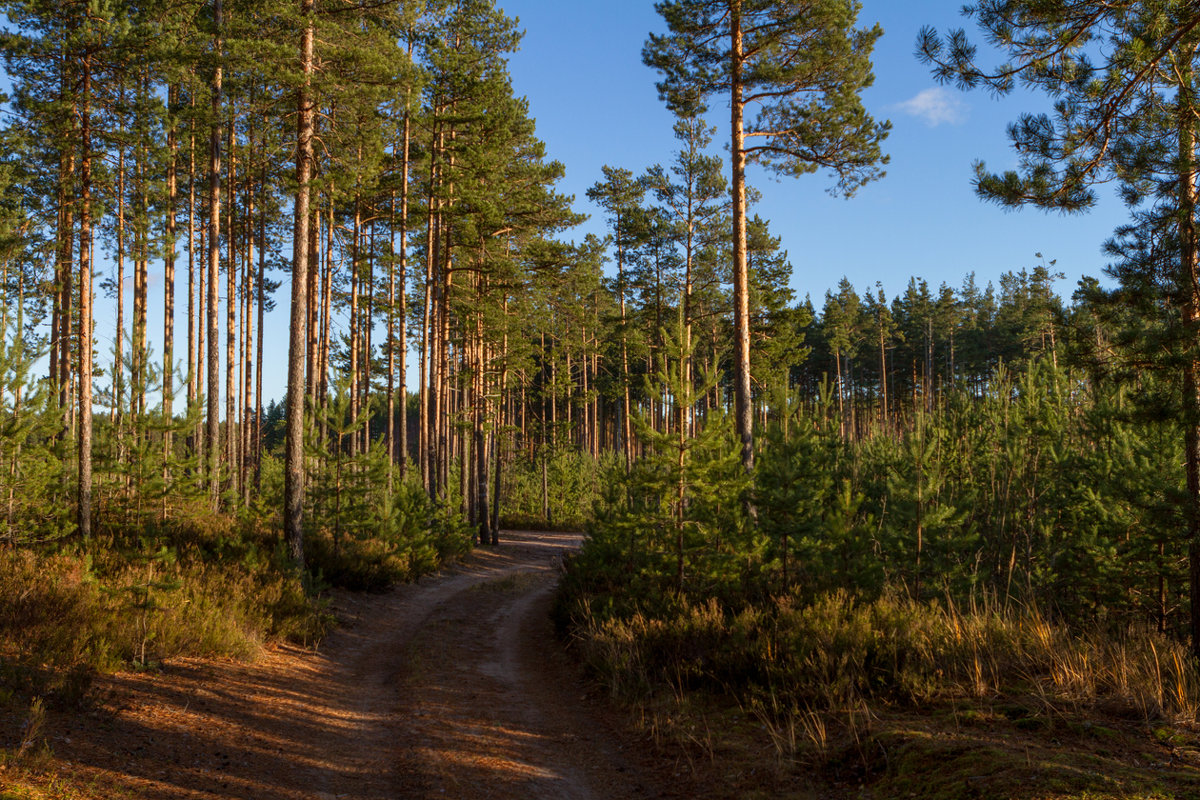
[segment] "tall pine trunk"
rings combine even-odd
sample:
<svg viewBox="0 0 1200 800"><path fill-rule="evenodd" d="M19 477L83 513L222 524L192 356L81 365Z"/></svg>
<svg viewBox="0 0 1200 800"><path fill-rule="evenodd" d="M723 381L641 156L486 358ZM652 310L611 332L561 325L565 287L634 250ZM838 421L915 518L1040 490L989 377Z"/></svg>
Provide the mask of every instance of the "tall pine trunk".
<svg viewBox="0 0 1200 800"><path fill-rule="evenodd" d="M237 329L236 323L238 306L237 276L238 272L236 200L237 194L236 123L235 104L230 102L230 122L228 134L229 176L227 192L228 202L226 236L226 257L225 274L226 280L225 329L225 437L226 471L229 490L236 494L239 489L240 473L238 467L240 438L238 428L237 401L237 355L236 351Z"/></svg>
<svg viewBox="0 0 1200 800"><path fill-rule="evenodd" d="M294 207L293 259L286 419L285 488L284 532L289 554L297 567L302 569L304 564L302 521L304 487L303 440L305 387L304 382L307 301L309 225L309 200L313 155L313 106L310 91L314 57L314 35L313 0L301 0L301 11L305 24L300 47L304 81L298 93L296 163L297 186Z"/></svg>
<svg viewBox="0 0 1200 800"><path fill-rule="evenodd" d="M435 192L437 176L438 136L435 131L432 137L428 183L426 243L425 286L422 315L421 342L420 348L419 443L418 452L424 487L431 497L434 493L432 446L432 386L434 367L433 331L432 324L435 265L437 242L437 203Z"/></svg>
<svg viewBox="0 0 1200 800"><path fill-rule="evenodd" d="M206 442L207 470L210 504L215 510L218 506L220 486L220 357L218 331L218 283L220 251L221 162L222 131L221 118L221 91L222 77L221 52L222 0L214 0L214 50L216 61L212 78L210 136L208 226L207 323L207 419Z"/></svg>
<svg viewBox="0 0 1200 800"><path fill-rule="evenodd" d="M351 247L351 255L349 338L348 344L349 354L349 372L350 416L351 420L357 420L360 409L360 369L361 331L363 327L360 317L360 288L361 221L362 217L360 197L356 188ZM350 439L350 451L352 457L359 452L359 437L357 429ZM358 155L361 163L361 148Z"/></svg>
<svg viewBox="0 0 1200 800"><path fill-rule="evenodd" d="M255 348L255 393L254 464L254 485L257 491L261 486L263 431L262 427L263 417L262 389L263 379L265 292L266 248L266 225L267 209L265 204L260 212L258 237L259 255L256 280L257 322ZM265 156L260 175L260 188L265 194L267 184ZM263 150L265 154L265 133Z"/></svg>
<svg viewBox="0 0 1200 800"><path fill-rule="evenodd" d="M626 472L631 471L633 458L633 447L629 366L627 336L627 317L623 244L621 240L621 217L618 211L617 223L618 285L621 332L622 377L623 391L622 420L622 435Z"/></svg>
<svg viewBox="0 0 1200 800"><path fill-rule="evenodd" d="M74 244L74 212L71 194L74 190L75 168L75 155L69 143L64 146L60 161L59 184L59 258L57 288L58 293L55 304L57 320L57 371L53 357L51 363L52 380L57 384L59 409L62 415L62 438L68 437L72 426L70 406L72 315ZM64 96L69 90L64 67L63 88ZM68 143L71 136L63 136Z"/></svg>
<svg viewBox="0 0 1200 800"><path fill-rule="evenodd" d="M255 399L251 355L255 326L254 309L255 298L254 265L255 243L254 229L255 221L255 202L253 171L253 135L247 137L247 150L245 186L246 208L243 224L244 257L242 279L242 318L241 333L242 337L240 375L242 386L242 401L239 405L239 413L242 420L240 446L241 482L243 489L243 503L249 507L251 487L250 472L252 461L252 437L255 423L252 406Z"/></svg>
<svg viewBox="0 0 1200 800"><path fill-rule="evenodd" d="M92 286L91 157L91 119L90 98L92 73L91 54L86 53L82 62L82 82L80 96L80 293L78 330L79 422L78 457L78 530L84 539L90 538L92 530L92 349Z"/></svg>
<svg viewBox="0 0 1200 800"><path fill-rule="evenodd" d="M167 137L168 159L167 184L167 204L165 226L164 283L164 324L162 389L163 395L163 415L168 424L173 418L175 344L174 346L176 267L176 219L178 199L177 159L178 155L178 140L175 118L178 103L179 89L177 84L172 84L168 89L168 121ZM168 426L164 432L164 455L169 460L173 445L171 431ZM164 462L164 470L168 469Z"/></svg>
<svg viewBox="0 0 1200 800"><path fill-rule="evenodd" d="M396 273L397 269L395 240L396 210L396 197L394 189L390 194L389 215L389 244L386 334L386 367L387 383L385 439L385 450L387 454L388 493L394 492L395 478L394 474L397 459L395 414L396 410L396 340Z"/></svg>
<svg viewBox="0 0 1200 800"><path fill-rule="evenodd" d="M143 126L149 123L145 119L138 126L138 140L135 152L135 184L134 265L133 321L131 344L131 406L135 420L139 420L134 426L135 438L140 440L144 427L139 419L146 411L148 331L148 268L149 246L148 193L148 145ZM143 74L139 87L139 97L143 102L146 95L145 78Z"/></svg>
<svg viewBox="0 0 1200 800"><path fill-rule="evenodd" d="M199 375L201 362L197 334L200 329L197 302L196 224L196 177L195 118L193 113L189 121L189 157L188 202L188 388L187 400L190 412L199 395ZM191 431L192 450L198 455L202 438L197 431ZM195 97L194 86L190 85L189 105L194 112Z"/></svg>
<svg viewBox="0 0 1200 800"><path fill-rule="evenodd" d="M1180 285L1184 295L1183 319L1187 335L1185 339L1187 351L1183 369L1182 401L1187 497L1187 532L1192 649L1195 656L1200 658L1200 399L1197 395L1200 360L1196 355L1197 329L1200 325L1200 299L1198 286L1196 212L1197 193L1196 180L1195 88L1192 66L1196 45L1192 43L1181 48L1177 63L1179 82L1176 111L1179 116L1179 195Z"/></svg>
<svg viewBox="0 0 1200 800"><path fill-rule="evenodd" d="M116 313L113 372L114 393L113 412L113 422L117 425L118 447L118 457L122 456L122 421L125 391L125 373L123 360L124 350L124 326L125 306L124 302L125 246L125 165L124 128L123 122L119 134L117 166L117 194L116 243Z"/></svg>
<svg viewBox="0 0 1200 800"><path fill-rule="evenodd" d="M750 359L750 335L746 214L746 192L745 175L746 161L743 116L743 33L741 23L741 0L731 0L729 17L731 46L730 78L731 82L731 140L733 223L733 286L735 353L734 396L735 404L735 428L741 443L741 459L743 467L748 473L753 469L753 455Z"/></svg>
<svg viewBox="0 0 1200 800"><path fill-rule="evenodd" d="M399 295L398 299L399 335L398 349L399 355L398 376L400 408L400 427L398 441L400 476L405 478L408 468L409 452L407 410L407 354L408 350L407 327L407 252L409 190L409 167L411 147L411 113L406 102L403 126L403 133L400 211L400 245L398 271ZM413 45L410 37L408 48L408 56L411 61Z"/></svg>

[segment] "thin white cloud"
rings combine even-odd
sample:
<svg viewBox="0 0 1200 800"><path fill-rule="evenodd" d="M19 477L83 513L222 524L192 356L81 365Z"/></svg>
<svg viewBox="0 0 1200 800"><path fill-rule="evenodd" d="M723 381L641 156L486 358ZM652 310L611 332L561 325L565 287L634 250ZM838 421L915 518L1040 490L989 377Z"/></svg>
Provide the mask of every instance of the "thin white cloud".
<svg viewBox="0 0 1200 800"><path fill-rule="evenodd" d="M943 87L934 87L922 91L913 97L894 106L899 112L922 119L928 126L933 127L943 124L957 125L965 122L967 114L967 106L956 93Z"/></svg>

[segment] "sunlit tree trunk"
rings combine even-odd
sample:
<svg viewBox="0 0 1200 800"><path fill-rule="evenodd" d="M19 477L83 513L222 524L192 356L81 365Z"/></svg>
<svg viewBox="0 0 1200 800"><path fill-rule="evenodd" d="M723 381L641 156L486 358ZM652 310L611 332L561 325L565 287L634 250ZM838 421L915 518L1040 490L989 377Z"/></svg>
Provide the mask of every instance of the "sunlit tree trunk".
<svg viewBox="0 0 1200 800"><path fill-rule="evenodd" d="M221 114L221 91L222 77L221 52L222 0L214 0L214 52L217 58L212 77L210 135L208 222L207 319L207 417L206 448L210 503L214 509L218 507L220 486L220 357L218 333L218 289L220 250L221 166L222 131Z"/></svg>
<svg viewBox="0 0 1200 800"><path fill-rule="evenodd" d="M356 419L360 410L360 357L362 324L360 318L360 278L361 222L362 216L360 198L356 189L353 224L351 235L350 277L349 362L350 418ZM359 451L359 437L356 431L350 440L351 457ZM359 153L359 165L361 168L361 147Z"/></svg>
<svg viewBox="0 0 1200 800"><path fill-rule="evenodd" d="M386 340L385 345L387 386L385 430L384 434L388 468L388 493L394 492L394 476L397 458L396 445L396 311L397 296L396 289L397 255L395 243L396 233L396 192L391 191L389 200L389 248L387 290Z"/></svg>
<svg viewBox="0 0 1200 800"><path fill-rule="evenodd" d="M312 171L313 149L313 110L310 89L314 58L313 0L301 0L301 11L305 21L300 50L304 80L297 97L296 194L294 204L293 261L289 350L285 476L284 533L290 557L299 569L304 562L302 523L304 487L303 437L304 417L305 318L307 307L310 178Z"/></svg>
<svg viewBox="0 0 1200 800"><path fill-rule="evenodd" d="M83 56L80 99L80 282L78 365L79 386L78 527L80 535L85 539L90 538L92 531L92 447L93 443L92 386L93 351L92 342L92 249L91 190L92 186L91 94L92 67L91 53Z"/></svg>
<svg viewBox="0 0 1200 800"><path fill-rule="evenodd" d="M323 419L329 403L328 380L330 375L332 308L334 287L333 272L333 244L334 210L331 202L326 221L326 244L324 252L324 268L320 277L320 326L319 336L312 338L313 346L319 350L316 354L317 374L314 381L314 392L318 400L317 407L321 410ZM313 213L313 229L310 233L310 240L313 244L309 253L309 262L314 268L321 263L321 253L315 248L320 239L319 231L320 213ZM315 291L315 274L309 288ZM322 422L322 436L324 436L324 422ZM315 300L310 293L310 298L314 304ZM314 308L314 319L317 312Z"/></svg>
<svg viewBox="0 0 1200 800"><path fill-rule="evenodd" d="M362 376L360 410L368 409L370 404L372 373L372 336L375 308L375 263L374 259L375 247L375 223L371 222L368 226L367 240L368 244L365 285L366 291L361 339L363 351L361 356ZM362 431L362 452L368 452L370 441L370 424L364 424Z"/></svg>
<svg viewBox="0 0 1200 800"><path fill-rule="evenodd" d="M399 293L397 314L399 319L398 342L397 348L399 355L398 376L400 408L400 427L398 441L398 455L401 478L407 474L409 457L407 409L407 354L408 350L407 329L407 249L409 190L409 171L411 136L411 112L406 104L403 123L401 170L401 185L399 229L400 244L398 270ZM413 46L410 38L408 48L408 55L411 61Z"/></svg>
<svg viewBox="0 0 1200 800"><path fill-rule="evenodd" d="M141 417L146 412L148 331L148 300L149 214L147 163L149 156L145 126L149 124L146 119L135 123L137 142L135 151L134 182L135 214L133 257L134 262L133 311L131 346L131 408L135 418ZM146 80L144 75L139 79L138 96L144 102L147 93ZM143 426L139 424L134 426L135 438L141 439Z"/></svg>
<svg viewBox="0 0 1200 800"><path fill-rule="evenodd" d="M117 195L116 199L117 209L115 238L116 252L116 316L114 344L113 381L114 394L113 420L117 427L118 437L118 451L120 455L122 438L121 433L125 395L124 342L125 307L124 298L125 252L125 186L126 170L124 137L125 131L123 121L119 131L117 162Z"/></svg>
<svg viewBox="0 0 1200 800"><path fill-rule="evenodd" d="M255 401L256 405L254 439L254 484L257 491L261 486L261 479L263 432L262 426L263 414L263 373L266 252L266 230L267 210L265 204L260 212L258 237L259 245L259 257L256 281L256 293L258 325L256 329L255 388ZM263 152L264 161L260 174L261 188L265 194L267 183L265 146Z"/></svg>
<svg viewBox="0 0 1200 800"><path fill-rule="evenodd" d="M176 222L178 199L178 135L175 120L179 98L179 86L173 83L168 89L167 147L168 151L167 180L167 202L165 226L164 282L163 385L163 416L168 423L173 419L175 339L176 251L177 247ZM173 445L170 427L165 430L163 439L164 454L169 459ZM169 473L164 473L164 477L169 479ZM164 462L164 470L168 469Z"/></svg>
<svg viewBox="0 0 1200 800"><path fill-rule="evenodd" d="M237 325L238 295L237 208L237 164L236 137L236 115L232 101L230 107L230 122L228 134L229 174L227 193L226 259L225 272L226 281L225 330L225 451L228 488L235 496L240 490L239 452L240 438L237 408Z"/></svg>
<svg viewBox="0 0 1200 800"><path fill-rule="evenodd" d="M242 279L242 341L240 365L240 376L242 383L242 401L239 405L239 412L242 419L241 432L241 484L243 488L243 502L247 507L250 502L253 434L256 422L252 405L255 401L251 355L255 326L254 312L255 306L254 256L255 252L255 238L254 233L256 200L253 176L253 135L247 137L248 157L246 161L246 211L243 219L244 263Z"/></svg>
<svg viewBox="0 0 1200 800"><path fill-rule="evenodd" d="M202 334L202 272L199 276L196 255L196 150L195 121L194 113L189 121L188 241L188 398L189 411L198 398L203 346L200 341ZM193 450L199 456L203 447L203 437L198 430L192 430L191 434ZM191 109L195 110L195 91L191 86L189 102Z"/></svg>
<svg viewBox="0 0 1200 800"><path fill-rule="evenodd" d="M731 102L731 141L733 221L733 287L735 356L734 381L734 425L741 443L741 459L743 467L748 472L752 470L754 459L752 434L753 430L750 369L750 331L746 215L746 194L745 173L746 161L743 112L743 34L741 22L741 0L731 0L729 14L731 49L730 72Z"/></svg>
<svg viewBox="0 0 1200 800"><path fill-rule="evenodd" d="M433 405L432 388L435 370L432 323L436 252L438 243L437 226L437 201L435 195L437 175L438 137L436 132L431 139L435 146L431 148L428 184L426 242L425 286L422 316L421 338L419 416L419 456L425 489L431 496L434 492L432 445Z"/></svg>

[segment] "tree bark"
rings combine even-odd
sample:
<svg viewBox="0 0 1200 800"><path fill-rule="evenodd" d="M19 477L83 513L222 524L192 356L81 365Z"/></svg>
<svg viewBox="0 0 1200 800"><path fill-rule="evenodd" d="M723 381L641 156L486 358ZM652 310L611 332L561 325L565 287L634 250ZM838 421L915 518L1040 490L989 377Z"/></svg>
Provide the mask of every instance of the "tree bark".
<svg viewBox="0 0 1200 800"><path fill-rule="evenodd" d="M265 293L266 245L266 226L267 210L264 204L259 216L259 257L256 281L256 292L258 325L256 329L255 390L254 467L254 485L257 491L261 486L261 477L263 432L262 428L263 414L262 390L263 376ZM266 161L265 156L260 175L261 188L266 191Z"/></svg>
<svg viewBox="0 0 1200 800"><path fill-rule="evenodd" d="M406 104L403 126L403 135L400 212L400 245L398 271L399 293L398 301L399 331L398 351L399 355L398 373L400 416L400 427L398 441L398 452L401 479L407 475L409 456L407 409L407 288L407 248L409 189L409 171L411 136L411 113ZM408 47L408 54L411 61L413 47L411 37Z"/></svg>
<svg viewBox="0 0 1200 800"><path fill-rule="evenodd" d="M254 260L255 244L254 228L256 204L253 175L253 136L248 134L245 185L246 211L243 224L244 260L242 279L242 341L240 365L240 377L242 384L242 401L239 405L239 415L242 421L240 442L240 471L244 505L249 507L251 484L250 473L252 458L252 436L254 428L252 405L255 399L251 355L255 326L254 312L255 304Z"/></svg>
<svg viewBox="0 0 1200 800"><path fill-rule="evenodd" d="M1180 80L1177 96L1179 123L1179 160L1180 164L1179 197L1180 283L1185 298L1183 315L1188 353L1184 359L1182 396L1187 504L1187 542L1191 622L1191 645L1194 656L1200 658L1200 399L1197 394L1200 359L1196 354L1197 330L1200 326L1200 290L1197 265L1198 248L1195 218L1197 201L1194 115L1196 103L1192 63L1195 53L1195 43L1183 48L1177 60L1177 68Z"/></svg>
<svg viewBox="0 0 1200 800"><path fill-rule="evenodd" d="M68 436L72 426L70 405L72 317L74 242L74 214L71 196L75 174L75 156L69 144L64 147L59 174L60 220L59 241L61 246L59 265L58 295L56 304L58 324L57 343L58 359L56 375L52 366L51 373L57 383L59 408L62 414L62 436ZM64 74L64 94L67 90L67 79Z"/></svg>
<svg viewBox="0 0 1200 800"><path fill-rule="evenodd" d="M194 116L189 121L188 254L188 399L189 413L199 394L200 351L203 347L198 344L197 334L203 328L198 323L200 313L197 307L196 224L195 216L196 206L196 164L195 141L195 121ZM198 455L202 449L200 432L195 430L190 432L194 452ZM195 103L195 93L190 88L190 106L194 111Z"/></svg>
<svg viewBox="0 0 1200 800"><path fill-rule="evenodd" d="M361 206L361 200L356 189L352 235L351 258L349 337L349 374L350 416L351 420L357 420L360 409L360 367L361 331L363 327L360 318L360 280ZM357 429L350 439L351 457L359 453L359 437ZM361 148L359 149L359 159L361 165Z"/></svg>
<svg viewBox="0 0 1200 800"><path fill-rule="evenodd" d="M123 447L120 443L125 389L125 373L123 361L124 349L124 318L125 306L124 302L125 246L125 164L124 127L122 122L120 133L121 140L118 146L117 183L116 256L116 315L113 370L114 397L113 412L113 421L117 426L118 450L119 456Z"/></svg>
<svg viewBox="0 0 1200 800"><path fill-rule="evenodd" d="M304 80L298 94L296 165L297 185L294 208L293 263L289 349L285 475L284 533L289 555L298 569L303 569L304 560L302 522L304 487L303 440L304 417L305 317L307 310L309 198L313 155L313 108L310 90L314 58L313 0L301 0L301 10L305 23L300 46Z"/></svg>
<svg viewBox="0 0 1200 800"><path fill-rule="evenodd" d="M236 495L240 488L239 452L240 440L237 409L238 403L237 354L238 268L237 237L237 188L236 125L235 104L230 102L230 122L228 134L229 176L227 192L228 200L226 243L227 251L226 261L225 352L225 416L226 468L229 490Z"/></svg>
<svg viewBox="0 0 1200 800"><path fill-rule="evenodd" d="M135 418L144 414L146 409L148 332L148 276L149 238L147 161L149 156L145 132L143 128L138 131L138 141L135 153L135 195L136 201L134 233L134 257L133 318L131 345L131 406ZM143 102L147 93L143 74L138 91ZM134 425L135 437L141 439L142 425Z"/></svg>
<svg viewBox="0 0 1200 800"><path fill-rule="evenodd" d="M396 235L396 194L394 190L390 192L389 219L388 301L386 323L387 327L386 346L387 397L386 404L385 449L387 454L388 474L388 494L394 493L394 474L398 455L396 449L396 313L396 259L397 255L395 243Z"/></svg>
<svg viewBox="0 0 1200 800"><path fill-rule="evenodd" d="M78 505L77 523L80 534L84 539L90 538L92 531L92 420L92 298L91 147L90 93L91 89L91 53L83 56L80 117L80 293L78 333L79 375Z"/></svg>
<svg viewBox="0 0 1200 800"><path fill-rule="evenodd" d="M623 391L622 422L622 434L626 473L632 469L633 451L630 388L629 383L629 369L626 325L627 317L623 243L621 239L621 216L618 210L616 223L618 264L618 285L621 332L622 377Z"/></svg>
<svg viewBox="0 0 1200 800"><path fill-rule="evenodd" d="M214 49L217 60L214 69L212 83L209 176L208 262L207 289L207 419L206 442L207 470L210 505L214 510L218 507L220 486L220 359L218 331L218 283L220 252L221 151L222 142L221 107L221 91L222 77L221 52L222 0L214 0Z"/></svg>
<svg viewBox="0 0 1200 800"><path fill-rule="evenodd" d="M741 459L744 470L751 472L754 463L751 394L749 294L748 283L745 168L746 164L743 117L743 35L741 23L741 0L731 0L729 13L731 45L731 142L733 219L735 372L734 378L735 426L741 445Z"/></svg>
<svg viewBox="0 0 1200 800"><path fill-rule="evenodd" d="M425 489L431 497L435 493L433 471L433 400L432 393L435 368L433 341L433 299L435 291L435 265L438 240L437 229L437 201L435 195L439 136L435 133L432 137L428 184L426 244L425 287L422 317L420 373L419 420L419 457Z"/></svg>
<svg viewBox="0 0 1200 800"><path fill-rule="evenodd" d="M333 284L333 246L334 212L331 202L326 221L326 237L323 257L316 247L320 240L320 213L312 213L313 229L310 233L310 248L309 255L310 273L317 272L317 266L323 263L324 267L320 272L320 310L314 308L313 319L320 318L320 331L309 337L311 346L318 350L314 357L316 365L316 374L312 391L318 401L316 405L322 413L321 435L324 436L324 413L327 409L329 400L328 383L330 367ZM318 275L311 274L309 300L315 305L317 301L315 294ZM314 140L316 132L314 127Z"/></svg>
<svg viewBox="0 0 1200 800"><path fill-rule="evenodd" d="M168 124L167 137L168 159L167 186L167 204L165 225L164 294L163 387L163 419L169 423L173 420L174 376L174 360L176 257L176 219L178 200L177 162L178 148L178 138L175 121L179 92L178 84L172 84L168 89ZM173 445L170 427L164 430L164 456L169 458Z"/></svg>
<svg viewBox="0 0 1200 800"><path fill-rule="evenodd" d="M375 287L374 259L375 247L375 223L371 220L368 224L367 241L368 245L365 283L366 291L362 316L363 320L361 327L362 353L360 357L361 369L361 398L359 407L360 413L367 412L367 417L362 428L362 441L361 452L368 453L370 444L370 409L372 370L372 334L374 325Z"/></svg>
<svg viewBox="0 0 1200 800"><path fill-rule="evenodd" d="M508 328L507 324L509 299L506 293L503 302L503 307L505 322L505 331L503 336L501 353L502 363L500 376L496 394L497 399L493 424L493 446L494 456L493 490L491 498L491 542L494 546L499 543L499 533L501 498L501 489L502 451L504 440L501 434L503 413L505 397L508 390L509 358Z"/></svg>

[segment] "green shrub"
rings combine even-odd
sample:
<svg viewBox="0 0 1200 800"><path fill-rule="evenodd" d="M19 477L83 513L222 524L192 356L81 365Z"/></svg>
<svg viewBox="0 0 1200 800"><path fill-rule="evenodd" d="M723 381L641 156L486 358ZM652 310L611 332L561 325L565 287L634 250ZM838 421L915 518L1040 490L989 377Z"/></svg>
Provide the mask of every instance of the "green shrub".
<svg viewBox="0 0 1200 800"><path fill-rule="evenodd" d="M414 579L438 568L444 561L456 559L469 552L473 535L457 512L444 505L435 505L416 482L410 481L399 486L392 496L384 493L377 504L363 509L355 525L331 528L328 521L314 521L306 537L306 560L310 569L329 585L355 590L379 591L396 583Z"/></svg>
<svg viewBox="0 0 1200 800"><path fill-rule="evenodd" d="M606 453L598 460L585 453L574 450L560 449L532 461L521 460L505 465L502 475L502 527L520 530L578 530L584 526L595 502L600 496L606 471L621 459L617 453ZM545 486L549 517L544 513L543 486ZM545 470L545 480L543 484L543 465Z"/></svg>

